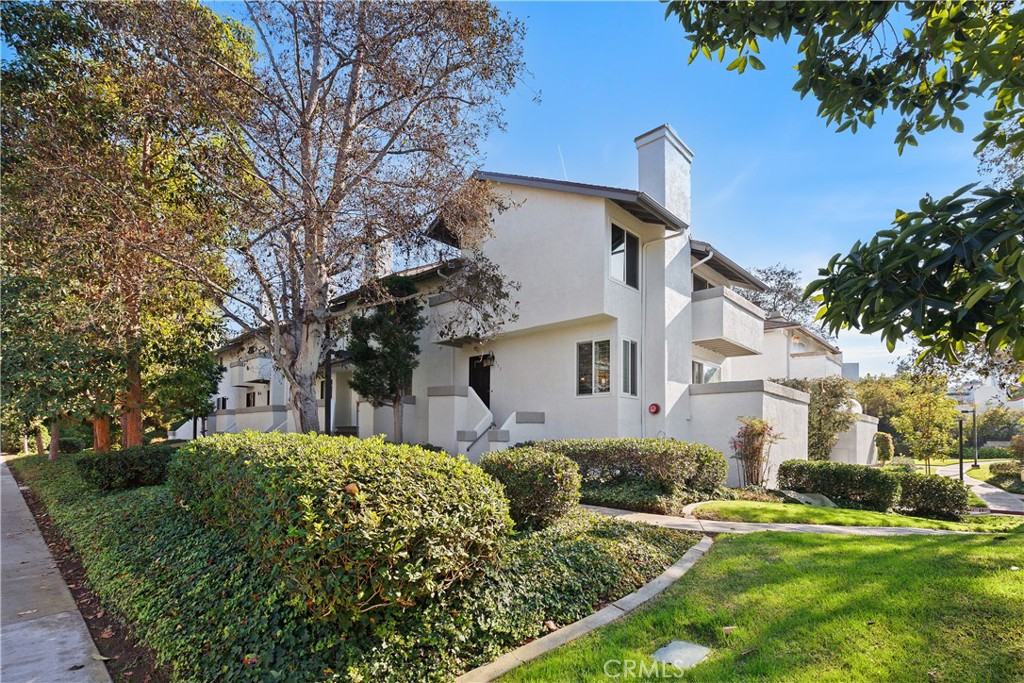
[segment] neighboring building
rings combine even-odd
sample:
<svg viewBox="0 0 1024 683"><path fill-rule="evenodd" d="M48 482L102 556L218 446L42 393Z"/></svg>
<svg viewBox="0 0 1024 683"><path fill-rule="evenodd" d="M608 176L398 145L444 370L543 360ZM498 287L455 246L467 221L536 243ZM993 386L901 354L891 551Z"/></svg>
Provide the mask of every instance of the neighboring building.
<svg viewBox="0 0 1024 683"><path fill-rule="evenodd" d="M1019 385L1010 390L1000 387L995 379L990 378L965 382L951 392L950 396L956 399L962 410L970 411L972 407L976 407L978 413L981 414L994 407L1004 407L1008 409L1024 410L1024 391Z"/></svg>
<svg viewBox="0 0 1024 683"><path fill-rule="evenodd" d="M772 482L778 461L806 457L808 395L770 382L773 371L758 369L778 343L789 345L785 363L841 372L838 349L825 343L825 354L818 354L819 341L785 326L765 331L765 313L741 295L738 289L764 289L762 282L707 243L692 238L690 227L690 150L666 124L638 137L639 191L496 173L479 173L479 177L495 184L513 208L494 214L493 235L481 248L509 279L519 282L519 318L489 342L441 339L437 323L456 305L439 292L439 265L406 272L420 283L430 321L421 336L421 357L404 410L404 435L408 442L428 443L477 459L483 452L538 438L658 436L703 442L730 454L729 440L738 431L740 416L762 417L787 437L772 449ZM288 408L288 389L263 351L244 338L221 350L221 362L228 368L206 431L295 430L294 410ZM391 408L373 409L350 390L342 342L333 368L332 421L336 432L364 435L387 434L392 424ZM442 226L435 226L433 237L458 248ZM730 485L739 483L735 462L730 459ZM190 437L190 423L173 436ZM344 300L333 307L345 316ZM757 370L736 372L739 365Z"/></svg>

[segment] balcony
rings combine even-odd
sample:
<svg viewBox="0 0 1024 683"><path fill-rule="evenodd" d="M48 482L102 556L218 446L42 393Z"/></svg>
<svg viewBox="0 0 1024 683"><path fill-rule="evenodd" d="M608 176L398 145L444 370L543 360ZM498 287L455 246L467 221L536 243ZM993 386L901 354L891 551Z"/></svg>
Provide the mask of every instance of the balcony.
<svg viewBox="0 0 1024 683"><path fill-rule="evenodd" d="M742 296L724 287L695 291L692 300L692 323L693 329L692 342L708 350L726 357L757 355L762 354L764 349L764 312Z"/></svg>
<svg viewBox="0 0 1024 683"><path fill-rule="evenodd" d="M267 357L257 356L241 361L234 361L229 368L230 378L232 386L243 387L259 384L270 384L271 374L273 370L273 361Z"/></svg>

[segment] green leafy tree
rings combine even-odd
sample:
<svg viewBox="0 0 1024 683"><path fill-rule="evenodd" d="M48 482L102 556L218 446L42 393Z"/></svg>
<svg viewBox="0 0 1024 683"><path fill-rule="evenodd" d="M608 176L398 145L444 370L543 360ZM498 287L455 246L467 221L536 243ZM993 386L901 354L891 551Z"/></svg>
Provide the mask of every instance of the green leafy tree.
<svg viewBox="0 0 1024 683"><path fill-rule="evenodd" d="M763 292L749 291L743 295L768 313L777 311L790 320L813 327L817 307L814 303L803 298L803 286L800 280L800 273L780 263L767 267L753 268L752 272L767 285L767 290Z"/></svg>
<svg viewBox="0 0 1024 683"><path fill-rule="evenodd" d="M210 115L200 89L181 78L145 40L171 14L187 25L165 49L191 55L200 50L215 53L241 76L248 70L252 51L244 30L197 3L73 2L52 4L11 2L2 5L3 35L15 58L4 61L3 169L5 196L3 256L7 273L39 282L37 301L23 299L21 314L33 317L32 308L51 314L40 321L65 341L58 356L71 366L109 372L51 373L47 396L63 408L36 401L36 409L70 415L82 412L77 403L87 397L93 401L94 443L101 451L109 447L110 415L121 418L123 445L139 445L150 384L157 381L157 365L147 365L146 358L175 354L174 347L193 349L194 317L209 311L209 302L198 297L199 287L182 279L183 271L157 254L151 245L189 241L191 266L225 283L226 273L219 248L226 223L234 218L230 202L210 191L197 171L198 165L234 169L244 150L225 144L222 123ZM210 70L205 85L238 95L242 89ZM44 340L25 335L26 357L47 353ZM94 362L98 352L109 365Z"/></svg>
<svg viewBox="0 0 1024 683"><path fill-rule="evenodd" d="M850 381L838 376L773 381L810 394L810 402L808 406L808 458L812 460L827 460L840 435L854 424L856 417L850 408L852 389Z"/></svg>
<svg viewBox="0 0 1024 683"><path fill-rule="evenodd" d="M724 61L729 54L728 71L766 68L758 56L760 41L799 41L794 89L819 101L818 114L839 131L874 126L876 114L891 108L901 117L895 140L901 153L906 145L917 146L918 137L940 128L964 131L959 112L979 101L988 103L983 130L975 137L980 155L992 152L1013 160L1024 156L1024 83L1021 74L1020 36L1024 33L1024 10L1018 2L804 2L800 3L702 2L675 0L668 4L668 14L676 16L693 44L690 61L702 55ZM865 243L857 242L846 256L836 254L805 291L821 302L820 320L833 331L848 327L882 335L890 349L907 335L915 335L925 352L957 363L968 345L983 342L992 353L1004 349L1019 361L1024 355L1024 180L988 188L966 186L939 200L926 195L914 211L897 211L894 224Z"/></svg>
<svg viewBox="0 0 1024 683"><path fill-rule="evenodd" d="M978 442L983 443L990 440L999 441L1008 441L1018 434L1024 433L1024 411L1011 409L1001 406L994 406L977 415L978 427Z"/></svg>
<svg viewBox="0 0 1024 683"><path fill-rule="evenodd" d="M353 374L349 384L363 398L375 407L391 405L394 416L394 442L402 443L403 398L412 382L413 373L419 362L419 333L426 324L426 318L419 313L423 304L416 298L417 290L415 282L406 277L392 276L384 279L383 284L391 300L374 307L367 312L353 317L350 321L350 361L353 366Z"/></svg>
<svg viewBox="0 0 1024 683"><path fill-rule="evenodd" d="M853 387L853 393L856 400L861 404L863 413L879 418L878 429L880 433L886 433L893 437L895 454L904 455L908 450L899 433L892 424L892 420L899 414L904 396L910 392L910 384L902 373L894 376L873 376L869 374L859 379Z"/></svg>
<svg viewBox="0 0 1024 683"><path fill-rule="evenodd" d="M901 436L912 456L925 462L926 472L930 473L932 459L949 455L953 449L952 433L959 416L956 401L946 395L947 379L944 375L922 374L913 377L909 392L902 397L899 414L892 419L893 426Z"/></svg>

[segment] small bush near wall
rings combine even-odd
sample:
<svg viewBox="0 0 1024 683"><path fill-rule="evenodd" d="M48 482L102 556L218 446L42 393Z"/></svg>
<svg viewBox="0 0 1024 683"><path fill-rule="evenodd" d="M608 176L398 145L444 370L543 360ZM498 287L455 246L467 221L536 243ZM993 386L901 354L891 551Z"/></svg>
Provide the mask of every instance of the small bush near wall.
<svg viewBox="0 0 1024 683"><path fill-rule="evenodd" d="M808 493L819 493L827 496L844 507L860 507L884 512L894 507L900 499L900 481L894 473L881 469L867 466L827 461L813 461L791 460L780 464L778 477L780 489Z"/></svg>
<svg viewBox="0 0 1024 683"><path fill-rule="evenodd" d="M179 446L164 444L154 444L126 448L106 453L99 453L84 455L75 461L75 466L81 476L85 481L102 490L126 489L165 483L167 476L167 466Z"/></svg>
<svg viewBox="0 0 1024 683"><path fill-rule="evenodd" d="M294 594L293 599L307 605L312 616L337 621L340 626L382 617L386 607L405 608L437 593L453 583L476 576L494 560L503 538L512 531L507 502L498 483L468 461L415 447L389 444L378 438L366 440L315 435L249 432L203 438L183 447L170 468L168 482L177 500L210 526L235 530L266 571L285 575Z"/></svg>
<svg viewBox="0 0 1024 683"><path fill-rule="evenodd" d="M1016 458L1018 462L1024 465L1024 435L1016 435L1010 440L1009 450L1012 457Z"/></svg>
<svg viewBox="0 0 1024 683"><path fill-rule="evenodd" d="M895 507L898 511L909 515L939 519L959 520L969 511L968 488L955 479L938 475L928 475L916 472L898 474L901 490L899 500Z"/></svg>
<svg viewBox="0 0 1024 683"><path fill-rule="evenodd" d="M501 483L509 502L509 513L519 529L537 529L544 528L563 516L579 504L581 480L577 464L565 456L535 447L523 447L488 453L481 458L480 465L484 471Z"/></svg>
<svg viewBox="0 0 1024 683"><path fill-rule="evenodd" d="M878 461L884 464L891 460L894 454L894 443L891 435L885 432L876 432L874 439L876 450L876 457Z"/></svg>
<svg viewBox="0 0 1024 683"><path fill-rule="evenodd" d="M573 439L535 442L538 447L565 455L578 464L585 491L604 486L642 488L661 495L689 494L695 501L712 496L716 490L724 484L727 473L727 464L721 452L702 444L665 439Z"/></svg>

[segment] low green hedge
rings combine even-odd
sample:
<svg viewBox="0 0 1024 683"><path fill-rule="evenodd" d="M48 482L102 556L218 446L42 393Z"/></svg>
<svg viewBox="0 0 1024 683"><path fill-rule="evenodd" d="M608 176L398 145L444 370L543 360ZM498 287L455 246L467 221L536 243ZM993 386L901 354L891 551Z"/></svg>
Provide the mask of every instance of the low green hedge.
<svg viewBox="0 0 1024 683"><path fill-rule="evenodd" d="M655 498L671 499L680 497L695 500L708 499L725 483L728 466L722 453L706 445L666 439L623 438L619 439L576 439L541 441L535 443L538 447L564 455L577 463L583 480L584 502L607 505L590 497L589 492L605 487L623 490L641 490L653 493Z"/></svg>
<svg viewBox="0 0 1024 683"><path fill-rule="evenodd" d="M35 456L15 459L9 463L44 503L55 524L79 556L103 608L128 624L139 641L155 651L159 665L177 681L393 681L397 683L449 681L461 672L487 662L527 640L546 633L544 622L550 618L561 626L590 614L595 607L619 598L656 577L699 539L698 535L600 517L578 509L547 529L503 540L500 559L475 580L454 585L437 598L411 609L388 612L362 633L342 630L333 622L310 618L306 608L288 599L290 588L281 571L269 571L254 559L239 529L209 526L175 503L167 485L104 494L82 482L69 460L53 461Z"/></svg>
<svg viewBox="0 0 1024 683"><path fill-rule="evenodd" d="M247 432L212 436L182 447L170 468L168 482L177 500L212 527L236 529L265 571L283 574L289 581L295 602L309 606L311 614L345 623L378 618L383 608L410 606L445 589L453 583L477 575L494 560L502 539L512 531L507 502L499 485L476 466L463 459L376 439L291 434Z"/></svg>
<svg viewBox="0 0 1024 683"><path fill-rule="evenodd" d="M990 472L995 475L1014 475L1018 476L1021 474L1022 466L1021 464L1016 461L993 463L989 465Z"/></svg>
<svg viewBox="0 0 1024 683"><path fill-rule="evenodd" d="M85 455L74 461L80 475L85 481L102 490L122 489L163 484L167 478L167 466L178 447L178 445L154 444L132 447L108 452Z"/></svg>
<svg viewBox="0 0 1024 683"><path fill-rule="evenodd" d="M929 475L916 473L896 473L900 483L900 497L894 508L907 515L937 519L959 520L969 511L968 488L957 480L939 475Z"/></svg>
<svg viewBox="0 0 1024 683"><path fill-rule="evenodd" d="M520 529L542 529L563 516L579 504L581 479L577 465L567 457L535 447L521 447L483 454L480 464L483 470L500 482L509 501L509 514Z"/></svg>
<svg viewBox="0 0 1024 683"><path fill-rule="evenodd" d="M1009 449L1004 447L990 446L985 446L978 449L978 455L980 459L1007 459L1012 457Z"/></svg>
<svg viewBox="0 0 1024 683"><path fill-rule="evenodd" d="M900 484L895 472L863 465L826 461L789 460L781 463L778 473L778 488L785 490L791 490L803 493L818 493L827 496L843 506L855 506L884 512L894 507L900 499Z"/></svg>

